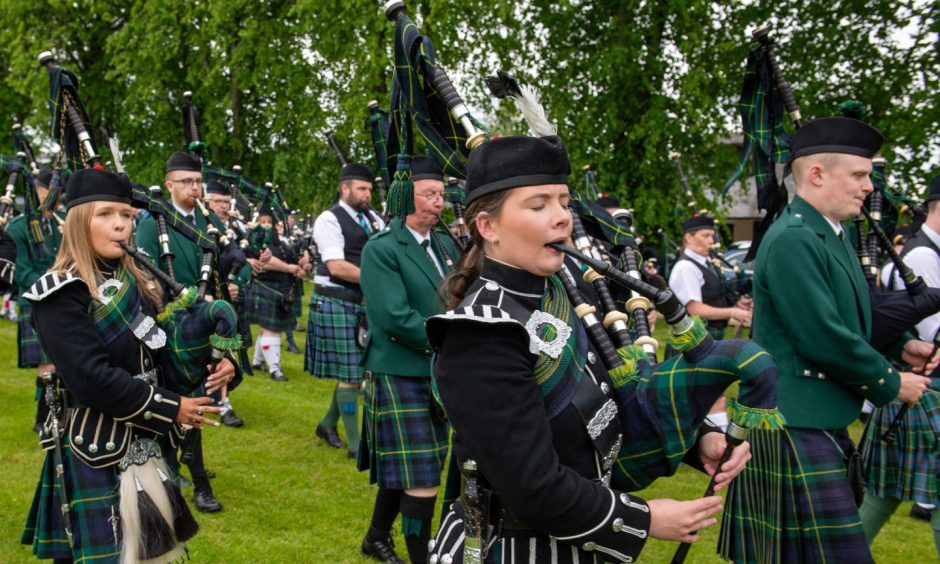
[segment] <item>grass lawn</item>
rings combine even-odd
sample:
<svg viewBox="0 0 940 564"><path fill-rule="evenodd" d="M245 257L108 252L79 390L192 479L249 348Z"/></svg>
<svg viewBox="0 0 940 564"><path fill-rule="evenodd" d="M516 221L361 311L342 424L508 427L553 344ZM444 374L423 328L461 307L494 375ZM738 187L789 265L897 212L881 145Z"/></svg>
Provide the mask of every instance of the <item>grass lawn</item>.
<svg viewBox="0 0 940 564"><path fill-rule="evenodd" d="M333 389L332 381L316 379L302 372L302 356L283 353L286 383L276 383L263 373L248 378L232 396L236 411L247 423L242 429L216 428L205 431L205 453L208 467L218 474L212 485L225 509L213 515L197 514L202 530L188 546L194 562L366 562L357 549L370 520L375 488L369 485L367 473L358 473L344 451L331 449L313 435L315 425L326 409ZM18 544L43 458L31 429L35 410L33 397L35 370L16 370L16 329L13 323L0 320L0 366L8 367L0 373L0 480L0 563L27 562L32 559L30 548ZM878 562L924 562L937 560L929 524L907 517L910 504L904 504L880 535L873 549ZM683 467L675 477L659 480L642 495L648 498L665 496L689 500L702 495L708 482L704 475ZM691 550L688 562L720 562L715 554L718 526L704 533L704 540ZM651 540L642 553L643 562L668 562L677 545ZM400 555L405 556L404 542L399 536L396 541ZM852 432L857 439L862 427L856 424ZM297 334L298 344L303 347L304 334Z"/></svg>

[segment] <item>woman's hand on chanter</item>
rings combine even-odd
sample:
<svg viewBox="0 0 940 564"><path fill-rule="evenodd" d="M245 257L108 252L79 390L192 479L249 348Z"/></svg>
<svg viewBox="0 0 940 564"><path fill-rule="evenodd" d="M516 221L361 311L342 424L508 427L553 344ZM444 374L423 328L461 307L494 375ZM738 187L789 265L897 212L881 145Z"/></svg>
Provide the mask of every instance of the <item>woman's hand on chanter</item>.
<svg viewBox="0 0 940 564"><path fill-rule="evenodd" d="M221 407L211 405L214 400L209 397L189 398L191 397L180 396L180 407L175 422L186 425L199 429L204 425L220 426L220 423L204 416L204 414L211 413L219 414Z"/></svg>
<svg viewBox="0 0 940 564"><path fill-rule="evenodd" d="M651 519L649 535L653 537L662 540L690 543L697 542L699 537L696 532L716 524L718 520L713 516L722 508L722 498L717 495L690 501L681 501L670 499L657 499L649 501Z"/></svg>
<svg viewBox="0 0 940 564"><path fill-rule="evenodd" d="M699 442L699 455L706 471L710 476L715 474L717 465L726 447L727 443L724 433L713 432L704 434ZM734 449L732 456L721 468L715 480L715 492L721 491L725 487L745 468L746 464L751 458L749 442L745 441Z"/></svg>

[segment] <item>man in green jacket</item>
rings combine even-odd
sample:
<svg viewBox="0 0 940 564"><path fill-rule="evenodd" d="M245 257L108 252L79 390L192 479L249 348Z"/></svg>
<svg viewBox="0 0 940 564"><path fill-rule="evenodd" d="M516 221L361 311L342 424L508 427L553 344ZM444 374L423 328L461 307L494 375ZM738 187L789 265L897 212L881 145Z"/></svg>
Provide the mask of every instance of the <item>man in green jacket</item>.
<svg viewBox="0 0 940 564"><path fill-rule="evenodd" d="M425 319L445 310L439 287L459 255L446 233L434 230L444 205L444 187L442 170L433 158L419 156L412 159L415 212L405 217L391 220L388 228L372 237L363 250L361 262L361 282L369 328L369 333L361 363L367 372L364 433L360 451L360 469L370 469L370 482L379 484L371 525L362 544L363 554L384 562L400 562L389 540L391 527L398 513L402 513L402 528L411 562L427 562L431 522L441 475L448 448L447 424L432 408L431 378L431 349L424 327Z"/></svg>
<svg viewBox="0 0 940 564"><path fill-rule="evenodd" d="M165 171L165 185L170 193L172 205L181 216L203 234L207 232L208 220L197 208L197 200L202 196L203 182L201 161L193 154L176 151L168 160ZM181 459L189 468L194 486L194 501L198 510L205 512L214 512L222 510L222 504L216 499L208 478L203 457L201 429L193 429L188 432L184 443L181 447ZM199 279L203 258L202 248L194 241L168 223L169 248L173 255L172 263L174 279L185 286L194 286ZM141 221L136 230L135 239L137 247L143 250L161 269L166 270L165 261L160 259L160 247L155 217L151 215Z"/></svg>
<svg viewBox="0 0 940 564"><path fill-rule="evenodd" d="M880 407L896 397L905 401L917 401L929 380L912 372L897 372L881 354L889 351L915 367L925 365L932 346L903 336L887 351L876 351L869 343L872 318L868 287L851 245L845 239L841 222L857 215L871 189L872 158L883 142L880 132L860 121L847 118L826 118L810 122L797 131L791 146L792 169L797 195L764 236L757 255L754 284L754 339L771 353L779 368L778 407L788 422L782 438L758 432L751 435L753 459L737 481L741 496L749 494L747 483L756 486L760 499L741 499L751 513L736 515L722 535L734 561L835 562L872 562L846 464L858 456L846 427L857 418L865 398Z"/></svg>
<svg viewBox="0 0 940 564"><path fill-rule="evenodd" d="M55 368L43 350L32 324L31 313L32 306L21 294L27 290L40 278L53 263L61 243L61 236L56 219L51 211L47 212L20 215L10 221L6 231L15 244L17 250L14 273L14 279L18 292L17 304L19 310L17 340L19 368L37 367L39 375L49 372L54 372ZM42 170L35 179L36 199L41 204L48 194L48 187L53 175L50 172ZM43 384L37 377L37 413L34 427L37 431L47 417L48 409L42 396Z"/></svg>

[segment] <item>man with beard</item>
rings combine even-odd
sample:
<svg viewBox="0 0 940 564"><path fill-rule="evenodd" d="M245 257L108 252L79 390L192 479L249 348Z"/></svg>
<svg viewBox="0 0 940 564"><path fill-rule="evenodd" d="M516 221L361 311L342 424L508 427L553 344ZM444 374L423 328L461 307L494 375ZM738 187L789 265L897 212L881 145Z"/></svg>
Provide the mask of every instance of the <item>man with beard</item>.
<svg viewBox="0 0 940 564"><path fill-rule="evenodd" d="M431 349L424 327L426 318L446 311L438 288L459 254L447 234L434 229L444 205L444 186L442 169L432 157L419 156L412 159L415 212L405 217L392 220L388 229L371 238L362 252L362 287L370 332L363 353L362 366L366 369L365 426L360 458L360 469L370 469L370 482L379 484L371 523L361 548L363 554L384 562L400 562L390 540L391 527L399 511L402 516L402 527L411 563L427 562L431 521L448 445L447 423L432 406L434 400L431 390Z"/></svg>
<svg viewBox="0 0 940 564"><path fill-rule="evenodd" d="M193 153L175 152L168 160L165 171L165 185L171 196L171 202L177 213L201 233L207 233L208 221L196 207L203 188L201 162ZM187 432L186 437L180 447L180 461L188 466L194 486L194 501L198 510L205 512L214 512L222 510L222 505L214 496L206 470L203 455L201 430L193 429ZM202 248L186 234L176 229L168 222L169 247L173 255L173 270L176 281L186 286L195 286L199 278L203 257ZM155 218L151 215L141 221L137 228L135 238L136 245L154 260L159 267L165 268L163 261L155 260L161 255Z"/></svg>
<svg viewBox="0 0 940 564"><path fill-rule="evenodd" d="M360 280L360 261L362 250L370 236L384 228L384 222L371 208L373 172L367 167L356 163L343 166L340 178L338 204L320 214L315 223L313 236L328 273L315 275L308 324L304 368L316 377L337 379L337 383L329 409L316 428L316 435L335 448L345 447L337 432L337 423L342 416L348 442L348 458L355 458L359 448L358 391L362 378L362 370L359 366L361 346L357 338L360 321L365 315Z"/></svg>

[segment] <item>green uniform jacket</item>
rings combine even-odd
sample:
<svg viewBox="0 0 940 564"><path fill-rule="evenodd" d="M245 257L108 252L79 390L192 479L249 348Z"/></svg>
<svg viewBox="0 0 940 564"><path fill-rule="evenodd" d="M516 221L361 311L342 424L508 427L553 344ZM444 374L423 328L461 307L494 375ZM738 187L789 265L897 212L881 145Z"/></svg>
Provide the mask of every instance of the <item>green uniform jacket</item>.
<svg viewBox="0 0 940 564"><path fill-rule="evenodd" d="M203 251L197 244L167 224L168 229L170 249L174 256L173 262L174 274L176 281L187 286L195 285L199 278L203 257ZM165 271L165 263L160 258L160 251L155 218L151 215L139 222L135 237L136 245L150 256L153 262ZM207 221L198 209L194 210L196 226L203 233L207 233Z"/></svg>
<svg viewBox="0 0 940 564"><path fill-rule="evenodd" d="M55 218L50 218L51 233L46 233L41 244L34 244L29 235L28 222L25 215L20 215L11 220L7 228L7 233L15 242L17 253L15 264L14 279L20 295L17 300L18 305L24 305L28 303L20 294L27 290L50 268L54 261L61 243L61 235Z"/></svg>
<svg viewBox="0 0 940 564"><path fill-rule="evenodd" d="M399 219L391 221L389 227L373 236L364 247L361 259L361 283L369 327L367 340L360 364L371 371L402 376L429 378L431 374L431 348L426 335L424 324L427 317L446 311L438 289L443 279L425 251ZM455 260L459 255L447 234L440 233L447 253ZM446 264L441 260L442 267L447 269Z"/></svg>
<svg viewBox="0 0 940 564"><path fill-rule="evenodd" d="M870 346L871 316L869 290L854 252L848 242L839 238L825 218L804 200L797 196L770 228L760 246L756 261L754 284L754 339L771 353L779 369L778 404L790 427L820 429L843 429L858 417L864 398L880 407L895 398L900 386L899 374L880 353ZM906 336L891 347L899 350L910 337Z"/></svg>

